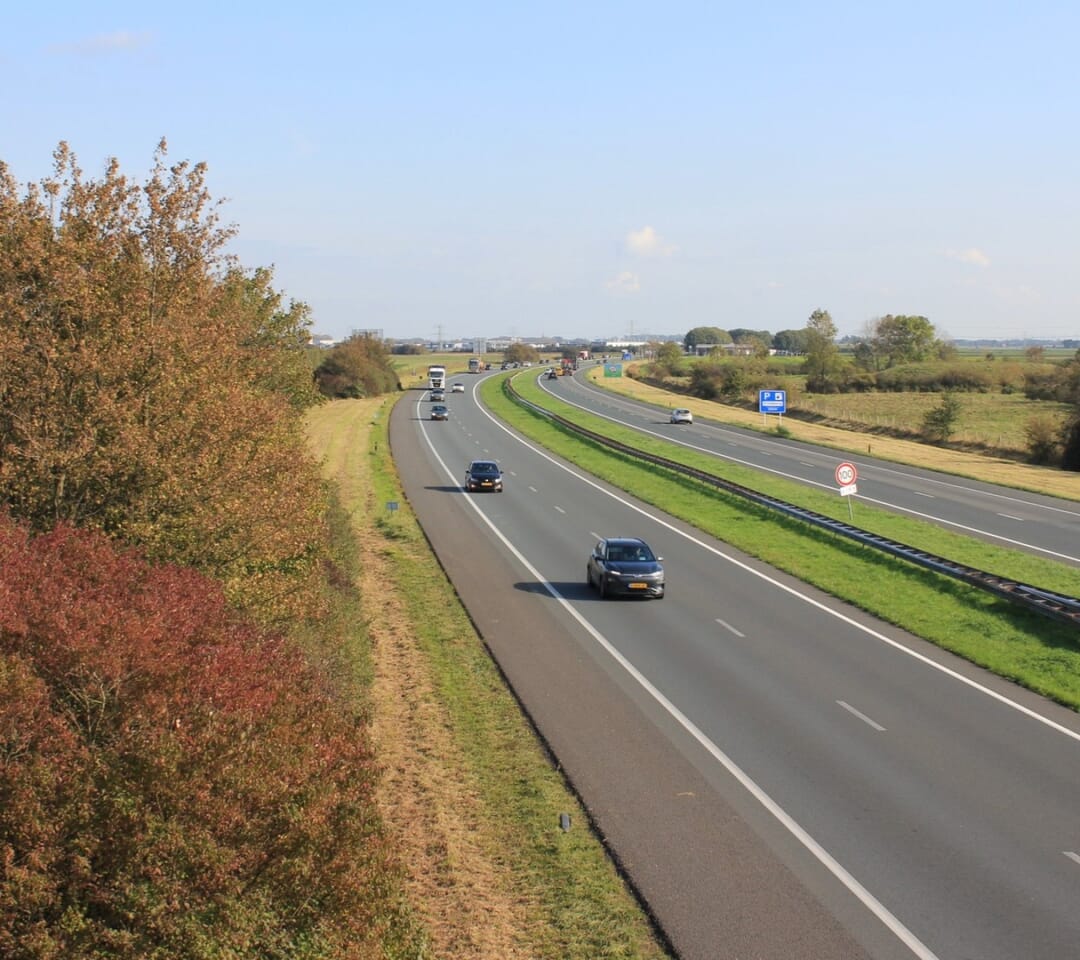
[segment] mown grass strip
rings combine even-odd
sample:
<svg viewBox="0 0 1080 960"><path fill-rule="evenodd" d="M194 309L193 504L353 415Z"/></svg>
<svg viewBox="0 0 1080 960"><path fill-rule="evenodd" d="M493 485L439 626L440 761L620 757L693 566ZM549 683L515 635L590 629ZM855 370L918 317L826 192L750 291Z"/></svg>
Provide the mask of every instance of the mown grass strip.
<svg viewBox="0 0 1080 960"><path fill-rule="evenodd" d="M829 533L746 504L741 499L582 439L548 419L511 401L502 391L502 377L491 377L481 387L481 396L492 412L535 441L598 476L748 554L990 670L1075 709L1080 707L1080 638L1073 627L1048 620L958 582L873 551ZM859 504L855 520L860 527L975 567L1072 595L1080 595L1080 575L1070 568L1014 551L1005 550ZM590 415L542 393L531 375L517 376L513 385L523 396L589 428L828 515L846 516L829 496L771 476L678 448Z"/></svg>
<svg viewBox="0 0 1080 960"><path fill-rule="evenodd" d="M585 827L587 816L552 765L477 634L431 550L401 490L391 455L388 438L389 402L371 418L360 405L315 411L311 420L324 431L323 445L347 442L366 452L370 485L358 488L345 468L339 482L343 501L354 522L379 533L378 548L394 573L386 588L406 599L412 631L432 670L439 696L451 717L453 740L481 796L482 821L474 825L495 858L511 865L517 901L534 905L534 921L520 934L524 954L544 960L619 958L650 960L668 956L655 939L643 912L615 870L598 839ZM570 812L575 827L567 833L560 829L559 813ZM325 420L337 419L326 437ZM395 512L385 509L390 501L399 504Z"/></svg>

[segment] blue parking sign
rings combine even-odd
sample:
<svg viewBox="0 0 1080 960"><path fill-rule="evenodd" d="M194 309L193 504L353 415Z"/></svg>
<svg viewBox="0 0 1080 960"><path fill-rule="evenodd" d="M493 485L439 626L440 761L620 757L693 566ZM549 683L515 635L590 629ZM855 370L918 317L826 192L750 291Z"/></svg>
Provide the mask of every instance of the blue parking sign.
<svg viewBox="0 0 1080 960"><path fill-rule="evenodd" d="M781 414L786 412L786 390L759 390L759 411L766 414L770 413Z"/></svg>

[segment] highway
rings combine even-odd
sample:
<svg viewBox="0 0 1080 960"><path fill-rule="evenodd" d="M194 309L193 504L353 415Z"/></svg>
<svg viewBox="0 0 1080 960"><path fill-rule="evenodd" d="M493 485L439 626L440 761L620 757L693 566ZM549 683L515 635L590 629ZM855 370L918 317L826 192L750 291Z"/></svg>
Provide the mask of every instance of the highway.
<svg viewBox="0 0 1080 960"><path fill-rule="evenodd" d="M860 455L855 457L834 450L700 419L692 425L672 425L668 422L670 411L621 396L587 382L583 370L573 377L561 377L551 385L541 378L540 386L553 396L616 423L740 464L825 490L836 491L835 466L842 460L851 460L858 469L858 501L937 524L956 533L977 537L1004 547L1022 550L1075 566L1080 566L1080 502L1011 489Z"/></svg>
<svg viewBox="0 0 1080 960"><path fill-rule="evenodd" d="M1056 960L1075 955L1080 938L1080 718L846 606L595 480L506 430L479 405L475 390L482 377L469 376L466 394L448 395L449 422L429 421L425 393L415 390L394 407L390 438L406 495L488 647L608 845L681 957L958 958ZM669 594L662 601L602 601L585 586L585 560L595 539L605 535L643 536L665 559ZM477 457L497 459L507 473L504 494L467 494L460 488L466 463Z"/></svg>

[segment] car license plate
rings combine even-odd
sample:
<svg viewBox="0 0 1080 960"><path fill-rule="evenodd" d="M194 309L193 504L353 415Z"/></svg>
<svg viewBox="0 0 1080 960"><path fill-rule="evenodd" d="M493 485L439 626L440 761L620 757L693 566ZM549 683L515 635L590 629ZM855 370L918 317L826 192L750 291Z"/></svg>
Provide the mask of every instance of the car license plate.
<svg viewBox="0 0 1080 960"><path fill-rule="evenodd" d="M633 582L629 584L629 589L648 589L648 584L643 582Z"/></svg>

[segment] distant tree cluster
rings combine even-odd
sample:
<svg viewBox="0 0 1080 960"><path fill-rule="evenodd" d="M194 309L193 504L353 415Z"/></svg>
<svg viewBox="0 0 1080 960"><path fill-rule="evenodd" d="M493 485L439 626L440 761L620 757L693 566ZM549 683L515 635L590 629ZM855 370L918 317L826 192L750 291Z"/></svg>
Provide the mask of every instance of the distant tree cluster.
<svg viewBox="0 0 1080 960"><path fill-rule="evenodd" d="M924 316L887 315L872 322L868 336L857 340L854 349L854 358L856 366L862 369L876 371L907 363L917 363L932 359L943 359L951 353L947 344L937 338L933 324Z"/></svg>
<svg viewBox="0 0 1080 960"><path fill-rule="evenodd" d="M511 343L504 352L504 361L511 363L536 363L540 362L541 358L539 351L534 347L530 345L522 343Z"/></svg>
<svg viewBox="0 0 1080 960"><path fill-rule="evenodd" d="M355 398L380 395L400 389L400 382L392 365L390 352L384 342L366 334L355 334L332 348L326 357L315 370L314 377L320 392L325 397L334 399Z"/></svg>
<svg viewBox="0 0 1080 960"><path fill-rule="evenodd" d="M699 345L719 345L733 342L730 334L726 331L714 326L699 326L688 331L684 338L684 345L687 351L693 352Z"/></svg>
<svg viewBox="0 0 1080 960"><path fill-rule="evenodd" d="M1080 472L1080 348L1072 358L1049 369L1030 372L1025 376L1024 394L1031 399L1052 400L1071 405L1072 412L1051 440L1047 439L1048 425L1037 421L1028 426L1034 439L1032 446L1042 452L1048 460L1053 459L1054 453L1060 446L1062 466L1067 470Z"/></svg>

